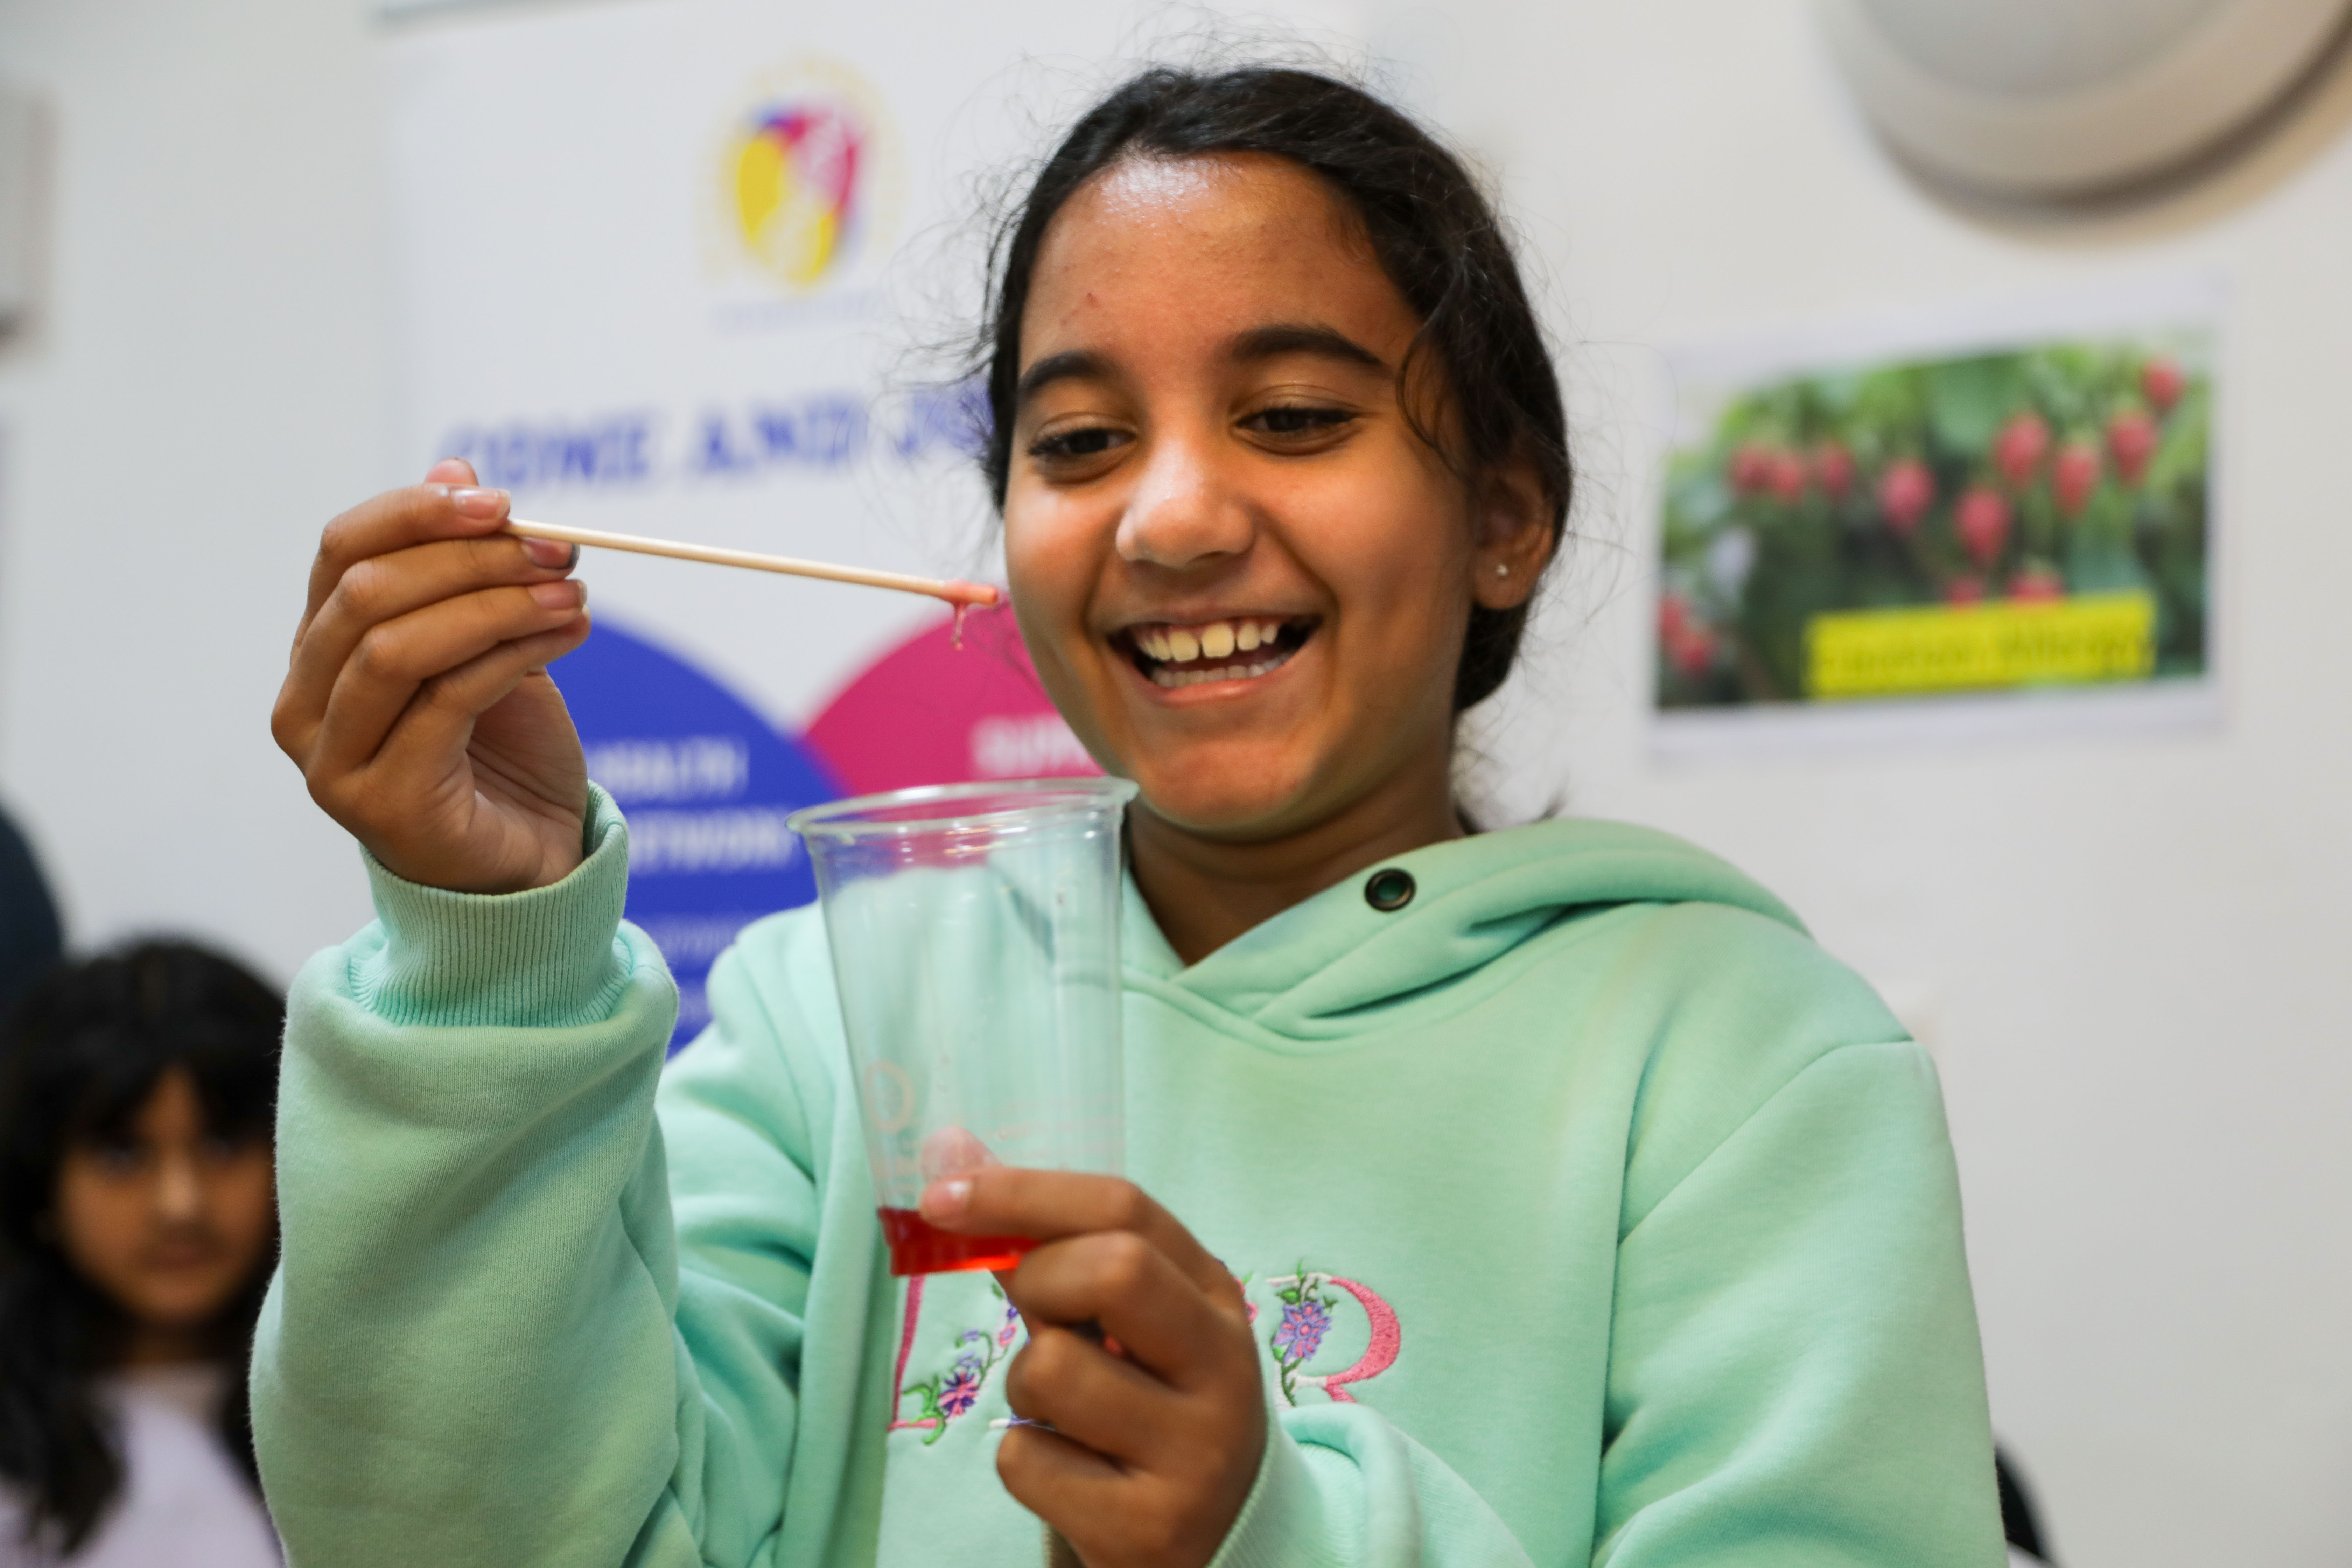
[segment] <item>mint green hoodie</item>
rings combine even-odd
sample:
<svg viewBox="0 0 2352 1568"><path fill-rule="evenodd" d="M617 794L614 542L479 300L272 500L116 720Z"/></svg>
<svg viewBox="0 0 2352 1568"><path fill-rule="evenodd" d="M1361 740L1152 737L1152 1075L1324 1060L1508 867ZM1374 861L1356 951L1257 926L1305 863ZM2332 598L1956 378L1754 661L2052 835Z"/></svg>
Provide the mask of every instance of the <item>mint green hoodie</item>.
<svg viewBox="0 0 2352 1568"><path fill-rule="evenodd" d="M1433 846L1399 858L1418 892L1393 913L1368 903L1362 876L1326 890L1186 969L1130 887L1124 930L1130 1172L1244 1280L1276 1423L1219 1564L1993 1567L2002 1562L1984 1392L1950 1152L1931 1065L1865 986L1818 950L1778 901L1724 864L1654 831L1566 820ZM675 993L653 945L622 921L626 830L600 795L586 863L559 886L495 899L427 890L372 868L380 921L305 966L292 996L278 1131L284 1254L257 1344L254 1415L267 1495L297 1568L1037 1563L1041 1526L1003 1492L992 1463L1019 1324L985 1273L898 1281L886 1273L820 921L808 910L760 921L711 974L714 1025L664 1070Z"/></svg>

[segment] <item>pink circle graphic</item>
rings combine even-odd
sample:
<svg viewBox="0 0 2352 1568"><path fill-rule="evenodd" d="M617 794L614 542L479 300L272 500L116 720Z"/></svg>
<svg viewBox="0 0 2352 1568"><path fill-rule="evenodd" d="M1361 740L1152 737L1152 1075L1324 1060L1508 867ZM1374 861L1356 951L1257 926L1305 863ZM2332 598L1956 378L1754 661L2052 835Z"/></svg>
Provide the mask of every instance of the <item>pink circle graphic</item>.
<svg viewBox="0 0 2352 1568"><path fill-rule="evenodd" d="M856 678L818 714L801 739L850 794L861 795L923 784L1100 773L1041 689L1009 609L969 611L961 648L954 645L954 618L943 617L886 655Z"/></svg>

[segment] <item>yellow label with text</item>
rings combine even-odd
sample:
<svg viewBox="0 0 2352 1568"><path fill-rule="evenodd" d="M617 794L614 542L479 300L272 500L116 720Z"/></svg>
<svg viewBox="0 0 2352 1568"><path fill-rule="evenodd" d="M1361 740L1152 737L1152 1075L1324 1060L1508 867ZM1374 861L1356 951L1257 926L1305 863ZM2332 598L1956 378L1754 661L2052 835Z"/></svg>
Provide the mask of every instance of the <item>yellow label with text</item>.
<svg viewBox="0 0 2352 1568"><path fill-rule="evenodd" d="M1807 695L1822 699L1902 695L2049 683L2074 683L2145 679L2154 668L2155 605L2146 594L2127 593L2037 602L2010 602L1835 613L1814 616L1805 627Z"/></svg>

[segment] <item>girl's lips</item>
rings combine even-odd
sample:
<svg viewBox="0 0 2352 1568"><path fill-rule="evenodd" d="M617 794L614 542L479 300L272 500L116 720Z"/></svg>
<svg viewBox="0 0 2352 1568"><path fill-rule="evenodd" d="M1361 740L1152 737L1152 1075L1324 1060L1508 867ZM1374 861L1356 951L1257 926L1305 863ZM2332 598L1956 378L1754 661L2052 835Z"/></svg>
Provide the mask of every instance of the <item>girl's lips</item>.
<svg viewBox="0 0 2352 1568"><path fill-rule="evenodd" d="M176 1273L210 1268L217 1263L222 1249L216 1244L205 1243L175 1242L155 1245L145 1249L140 1257L140 1263L150 1272Z"/></svg>
<svg viewBox="0 0 2352 1568"><path fill-rule="evenodd" d="M1157 689L1171 693L1198 687L1235 687L1265 679L1290 661L1320 626L1318 617L1251 616L1191 625L1148 623L1129 628L1113 638L1129 664Z"/></svg>
<svg viewBox="0 0 2352 1568"><path fill-rule="evenodd" d="M1156 703L1207 703L1232 699L1259 688L1287 667L1307 645L1318 623L1307 622L1271 643L1263 642L1244 654L1238 648L1224 656L1203 655L1186 660L1161 660L1133 647L1121 647L1128 665Z"/></svg>

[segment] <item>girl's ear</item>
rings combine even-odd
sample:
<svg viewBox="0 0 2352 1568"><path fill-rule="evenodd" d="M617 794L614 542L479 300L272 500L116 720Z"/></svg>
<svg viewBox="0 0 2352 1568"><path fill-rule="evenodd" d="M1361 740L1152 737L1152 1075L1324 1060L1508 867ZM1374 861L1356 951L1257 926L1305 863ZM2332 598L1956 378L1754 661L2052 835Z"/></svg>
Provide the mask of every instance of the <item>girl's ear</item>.
<svg viewBox="0 0 2352 1568"><path fill-rule="evenodd" d="M1492 610L1509 610L1527 603L1555 546L1549 498L1533 465L1516 459L1491 471L1479 490L1473 556L1473 595L1475 604Z"/></svg>

